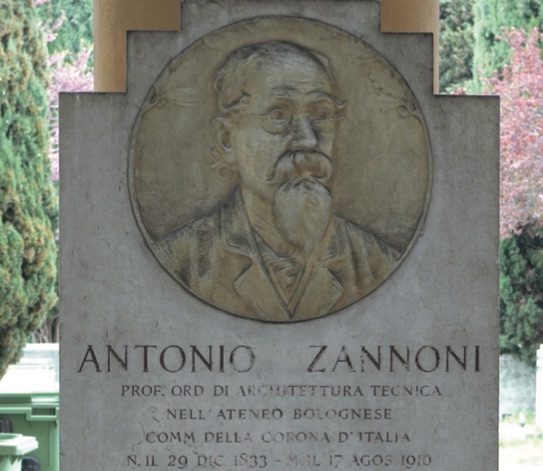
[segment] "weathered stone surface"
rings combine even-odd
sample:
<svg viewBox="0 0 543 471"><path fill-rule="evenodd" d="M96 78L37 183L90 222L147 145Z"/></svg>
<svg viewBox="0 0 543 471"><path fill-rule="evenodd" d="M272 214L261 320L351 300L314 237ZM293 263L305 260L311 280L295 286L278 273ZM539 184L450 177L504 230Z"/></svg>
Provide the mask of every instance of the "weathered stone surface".
<svg viewBox="0 0 543 471"><path fill-rule="evenodd" d="M136 213L146 239L164 268L183 286L210 304L237 315L269 321L294 321L315 318L347 307L376 289L400 263L417 237L426 210L431 163L429 141L422 112L407 84L387 61L360 39L319 22L290 18L269 18L243 22L205 36L171 62L151 88L141 108L133 135L130 162L131 192Z"/></svg>
<svg viewBox="0 0 543 471"><path fill-rule="evenodd" d="M62 219L61 289L63 317L61 368L63 466L67 469L144 469L152 467L186 469L423 469L488 471L497 468L497 293L498 100L490 97L433 97L430 36L379 34L377 2L185 2L181 33L134 33L129 36L128 92L122 95L94 94L61 97ZM293 157L288 176L300 170L311 188L320 183L329 187L333 209L324 211L324 223L309 230L287 211L300 199L288 194L286 220L281 220L265 174L283 152L298 144L305 131L304 153L319 151L329 156L331 164L315 164L312 156ZM294 49L272 46L271 59L245 69L241 81L228 79L242 90L241 110L212 87L219 69L235 50L244 56L272 41L295 43ZM236 209L228 227L244 222L235 233L238 252L258 251L245 270L257 265L274 293L258 283L256 272L232 274L235 263L219 250L226 216L220 205ZM346 256L353 277L341 277L325 264L330 250L329 227L343 233L351 245ZM291 264L295 287L268 274L266 246ZM362 270L362 248L379 240L379 253L366 251L375 281L368 290L352 280L371 276ZM350 294L343 303L323 295L330 282ZM279 236L269 240L257 217L269 214ZM251 213L246 187L257 192L266 203ZM220 160L232 164L225 179L218 176L209 165ZM243 274L252 287L241 303L235 300ZM263 239L247 249L248 234ZM327 165L334 169L332 179L321 173ZM187 265L183 249L196 261ZM237 177L255 164L255 172ZM211 268L221 275L206 277ZM206 239L210 251L200 248Z"/></svg>

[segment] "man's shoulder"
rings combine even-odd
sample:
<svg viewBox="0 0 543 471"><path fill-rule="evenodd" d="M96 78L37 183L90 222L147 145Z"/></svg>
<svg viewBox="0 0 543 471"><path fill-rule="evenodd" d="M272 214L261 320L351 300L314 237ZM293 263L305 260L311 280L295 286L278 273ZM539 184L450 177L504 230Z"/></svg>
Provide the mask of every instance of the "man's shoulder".
<svg viewBox="0 0 543 471"><path fill-rule="evenodd" d="M176 251L177 246L184 244L189 244L196 241L209 239L213 234L217 233L220 222L220 218L219 209L213 212L198 218L167 233L158 240L158 244L164 249L171 251Z"/></svg>
<svg viewBox="0 0 543 471"><path fill-rule="evenodd" d="M362 252L366 257L371 254L377 254L390 261L395 261L400 258L402 251L378 235L340 216L335 216L336 231L342 234L342 236L347 238L353 251L358 252Z"/></svg>
<svg viewBox="0 0 543 471"><path fill-rule="evenodd" d="M195 236L203 237L207 234L214 233L221 230L222 226L229 226L231 220L239 217L240 209L242 204L238 189L236 189L225 198L222 203L218 205L210 212L194 219L191 221L169 232L161 237L161 241L167 244L174 240L191 238Z"/></svg>

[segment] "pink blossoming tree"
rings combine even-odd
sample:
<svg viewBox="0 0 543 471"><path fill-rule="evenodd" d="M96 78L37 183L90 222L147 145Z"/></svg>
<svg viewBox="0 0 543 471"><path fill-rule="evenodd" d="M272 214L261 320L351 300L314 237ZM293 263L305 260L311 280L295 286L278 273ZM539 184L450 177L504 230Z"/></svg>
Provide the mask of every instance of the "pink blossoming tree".
<svg viewBox="0 0 543 471"><path fill-rule="evenodd" d="M501 98L501 134L500 138L501 150L501 191L500 230L502 238L507 238L517 233L528 222L543 226L543 61L539 47L543 40L543 35L535 29L528 33L518 29L513 29L503 34L512 51L510 63L505 66L500 74L496 73L487 82L486 93L499 94Z"/></svg>

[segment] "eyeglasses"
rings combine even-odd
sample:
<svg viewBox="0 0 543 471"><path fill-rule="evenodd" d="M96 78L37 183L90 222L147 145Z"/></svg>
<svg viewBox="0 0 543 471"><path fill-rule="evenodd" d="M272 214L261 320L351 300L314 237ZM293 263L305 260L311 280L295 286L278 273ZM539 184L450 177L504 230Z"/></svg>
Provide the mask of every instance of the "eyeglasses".
<svg viewBox="0 0 543 471"><path fill-rule="evenodd" d="M232 110L231 112L235 112L247 116L255 117L258 121L261 127L268 132L274 134L284 133L293 129L295 125L295 121L298 116L305 117L309 122L313 130L318 132L329 131L333 129L339 117L335 107L327 103L323 105L313 107L306 111L301 111L297 110L293 107L281 106L275 106L271 108L265 113L248 113L243 109Z"/></svg>

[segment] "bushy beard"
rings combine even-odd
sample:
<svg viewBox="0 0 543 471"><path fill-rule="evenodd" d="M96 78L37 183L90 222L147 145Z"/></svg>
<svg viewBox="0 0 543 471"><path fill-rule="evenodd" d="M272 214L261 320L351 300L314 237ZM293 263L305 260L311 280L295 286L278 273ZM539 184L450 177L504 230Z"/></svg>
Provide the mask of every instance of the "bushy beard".
<svg viewBox="0 0 543 471"><path fill-rule="evenodd" d="M332 201L330 192L326 185L332 174L332 167L331 160L324 154L317 152L290 151L286 153L278 159L273 172L269 179L270 182L279 185L274 195L274 201L273 210L277 227L287 241L307 256L312 253L323 239L332 217Z"/></svg>

